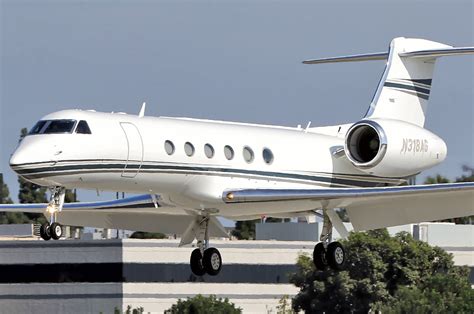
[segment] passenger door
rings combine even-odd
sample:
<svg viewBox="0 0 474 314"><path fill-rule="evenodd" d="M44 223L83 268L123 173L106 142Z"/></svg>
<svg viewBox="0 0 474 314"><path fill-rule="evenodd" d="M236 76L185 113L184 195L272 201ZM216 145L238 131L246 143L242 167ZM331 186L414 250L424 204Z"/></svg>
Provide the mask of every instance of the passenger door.
<svg viewBox="0 0 474 314"><path fill-rule="evenodd" d="M127 144L127 157L126 163L121 176L128 178L133 178L137 175L140 170L143 160L144 149L143 142L141 135L138 129L134 124L127 122L121 122L120 124L125 136Z"/></svg>

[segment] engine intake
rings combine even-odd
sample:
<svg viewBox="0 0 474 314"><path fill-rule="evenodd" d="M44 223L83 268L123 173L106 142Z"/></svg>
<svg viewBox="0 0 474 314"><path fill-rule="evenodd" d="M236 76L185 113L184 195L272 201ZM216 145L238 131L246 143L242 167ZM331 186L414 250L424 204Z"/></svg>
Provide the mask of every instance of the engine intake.
<svg viewBox="0 0 474 314"><path fill-rule="evenodd" d="M354 124L347 132L345 143L345 149L348 159L356 166L362 168L370 168L376 166L383 158L387 149L387 144L386 135L382 127L377 122L370 120L365 120Z"/></svg>

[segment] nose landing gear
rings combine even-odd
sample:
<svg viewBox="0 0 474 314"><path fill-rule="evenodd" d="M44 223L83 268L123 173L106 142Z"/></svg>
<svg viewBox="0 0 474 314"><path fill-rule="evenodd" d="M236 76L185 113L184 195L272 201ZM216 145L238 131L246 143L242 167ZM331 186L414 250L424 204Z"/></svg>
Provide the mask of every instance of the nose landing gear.
<svg viewBox="0 0 474 314"><path fill-rule="evenodd" d="M325 209L323 210L324 216L323 226L320 238L321 242L315 245L313 253L313 262L317 269L322 270L326 270L328 266L334 270L343 270L346 260L346 253L342 245L338 242L330 242L332 237L332 228L333 226L330 218L327 212ZM335 219L338 219L334 217L330 217Z"/></svg>
<svg viewBox="0 0 474 314"><path fill-rule="evenodd" d="M46 210L50 215L50 220L51 224L47 222L41 225L40 230L40 235L43 240L47 241L51 239L57 240L62 237L63 233L62 226L58 223L56 221L57 212L59 212L63 209L65 194L65 187L51 187L51 197L50 202Z"/></svg>

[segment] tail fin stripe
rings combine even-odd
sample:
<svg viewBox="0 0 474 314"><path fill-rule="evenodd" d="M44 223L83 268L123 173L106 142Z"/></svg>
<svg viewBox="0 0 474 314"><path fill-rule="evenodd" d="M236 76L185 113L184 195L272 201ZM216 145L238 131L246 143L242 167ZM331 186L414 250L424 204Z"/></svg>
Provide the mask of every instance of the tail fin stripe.
<svg viewBox="0 0 474 314"><path fill-rule="evenodd" d="M395 89L401 92L405 93L418 97L422 99L427 100L429 99L429 95L427 95L411 91L407 90Z"/></svg>
<svg viewBox="0 0 474 314"><path fill-rule="evenodd" d="M426 94L429 95L431 90L414 86L396 83L388 82L389 81L385 82L384 86L389 87L391 87L400 89L404 89L413 91Z"/></svg>
<svg viewBox="0 0 474 314"><path fill-rule="evenodd" d="M427 89L431 89L431 85L421 84L422 83L413 82L412 80L406 79L389 79L391 80L386 80L394 83L398 83L406 85L415 86Z"/></svg>
<svg viewBox="0 0 474 314"><path fill-rule="evenodd" d="M412 81L410 82L426 85L431 86L432 80L433 79L405 79L403 80Z"/></svg>

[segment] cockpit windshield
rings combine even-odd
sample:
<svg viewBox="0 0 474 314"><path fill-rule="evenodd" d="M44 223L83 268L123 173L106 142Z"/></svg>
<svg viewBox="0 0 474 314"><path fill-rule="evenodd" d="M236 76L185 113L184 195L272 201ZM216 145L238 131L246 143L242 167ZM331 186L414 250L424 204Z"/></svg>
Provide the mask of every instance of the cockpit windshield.
<svg viewBox="0 0 474 314"><path fill-rule="evenodd" d="M33 128L32 128L28 134L31 135L35 134L39 134L45 125L47 121L42 120L38 122L37 122Z"/></svg>
<svg viewBox="0 0 474 314"><path fill-rule="evenodd" d="M62 120L44 120L40 121L33 127L29 133L30 135L37 134L55 134L68 133L72 133L77 120L61 119Z"/></svg>

